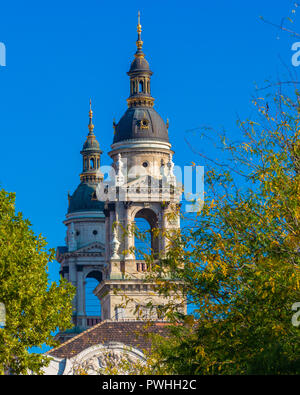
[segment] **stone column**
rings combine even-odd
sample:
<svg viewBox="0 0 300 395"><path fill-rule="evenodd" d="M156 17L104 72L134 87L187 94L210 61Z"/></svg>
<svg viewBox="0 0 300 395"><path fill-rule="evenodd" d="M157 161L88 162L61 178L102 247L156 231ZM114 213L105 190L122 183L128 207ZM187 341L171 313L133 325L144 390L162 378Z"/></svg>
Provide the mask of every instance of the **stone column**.
<svg viewBox="0 0 300 395"><path fill-rule="evenodd" d="M81 321L81 325L84 329L86 326L85 310L84 301L84 287L83 274L82 267L78 266L77 271L77 316L80 317Z"/></svg>
<svg viewBox="0 0 300 395"><path fill-rule="evenodd" d="M125 250L129 250L130 248L134 246L133 237L133 236L130 229L132 225L132 221L130 219L130 209L132 202L124 202L124 209L125 207L124 214L124 225L126 232L128 232L125 238ZM125 260L130 260L135 259L134 254L130 253L125 256Z"/></svg>
<svg viewBox="0 0 300 395"><path fill-rule="evenodd" d="M69 281L72 285L76 287L77 285L76 267L76 263L74 259L75 258L70 258L69 265ZM77 295L77 291L76 289L76 293L72 302L73 308L74 319L74 323L76 326L77 314L77 299L78 299Z"/></svg>
<svg viewBox="0 0 300 395"><path fill-rule="evenodd" d="M106 263L108 263L110 258L110 216L106 216L105 221L105 257Z"/></svg>
<svg viewBox="0 0 300 395"><path fill-rule="evenodd" d="M161 212L162 216L161 220L162 224L162 228L163 232L164 233L168 230L169 226L167 215L168 212L169 202L165 202L162 206ZM161 251L162 255L165 255L167 251L167 238L164 234L163 236L161 239Z"/></svg>
<svg viewBox="0 0 300 395"><path fill-rule="evenodd" d="M113 225L115 221L115 215L113 211L110 211L109 222L109 232L110 234L108 250L109 248L109 258L111 258L112 254L112 247L113 233L114 235L113 229Z"/></svg>

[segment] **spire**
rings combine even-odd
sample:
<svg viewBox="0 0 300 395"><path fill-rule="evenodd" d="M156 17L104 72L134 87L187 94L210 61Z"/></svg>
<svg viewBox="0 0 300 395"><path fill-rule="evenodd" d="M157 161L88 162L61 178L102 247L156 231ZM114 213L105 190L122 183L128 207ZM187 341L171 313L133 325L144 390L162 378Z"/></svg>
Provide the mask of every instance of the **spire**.
<svg viewBox="0 0 300 395"><path fill-rule="evenodd" d="M98 142L94 133L93 115L91 99L90 98L89 121L88 127L89 131L87 137L82 149L81 153L83 157L83 170L81 174L81 181L93 182L97 182L103 178L99 171L100 165L100 157L102 153L100 149L99 142Z"/></svg>
<svg viewBox="0 0 300 395"><path fill-rule="evenodd" d="M136 56L137 57L144 57L144 55L142 51L143 41L141 40L141 36L142 28L140 22L140 11L138 11L138 23L137 27L138 39L136 42L137 49Z"/></svg>
<svg viewBox="0 0 300 395"><path fill-rule="evenodd" d="M92 106L91 99L90 100L89 105L90 103L89 116L89 122L88 126L89 132L87 136L87 139L84 145L84 148L82 149L89 148L98 148L99 150L99 144L93 131L94 131L93 116Z"/></svg>
<svg viewBox="0 0 300 395"><path fill-rule="evenodd" d="M94 134L94 132L93 134L94 126L92 122L93 114L91 102L91 98L90 100L90 104L89 117L89 126L88 124L89 131L89 135Z"/></svg>

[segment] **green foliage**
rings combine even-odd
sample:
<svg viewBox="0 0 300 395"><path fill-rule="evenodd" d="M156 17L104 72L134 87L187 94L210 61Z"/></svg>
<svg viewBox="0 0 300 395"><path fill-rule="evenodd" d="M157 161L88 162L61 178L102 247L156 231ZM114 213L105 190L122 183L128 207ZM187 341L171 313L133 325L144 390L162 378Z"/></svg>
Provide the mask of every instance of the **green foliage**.
<svg viewBox="0 0 300 395"><path fill-rule="evenodd" d="M163 366L166 373L177 374L300 374L300 329L292 325L292 304L300 301L299 275L300 217L299 201L300 193L300 104L299 95L296 91L295 101L281 93L275 94L273 103L264 105L264 100L260 98L253 102L259 111L256 121L238 122L243 134L243 142L231 144L222 136L221 143L229 158L226 166L210 168L206 173L206 197L203 209L188 227L170 237L167 257L162 259L160 265L152 264L153 270L148 279L154 281L161 295L172 296L172 300L164 307L166 316L172 322L170 339L159 339L159 346L155 346L153 370ZM197 306L192 314L177 314L173 301L173 294L185 293L189 302ZM181 281L181 286L161 276L162 269Z"/></svg>
<svg viewBox="0 0 300 395"><path fill-rule="evenodd" d="M48 361L46 357L42 355L28 352L29 348L46 344L52 347L56 344L51 333L58 328L62 330L70 327L72 310L72 299L74 295L73 287L62 278L60 284L48 283L47 266L54 258L54 252L52 248L48 253L45 249L46 241L41 235L37 236L32 232L30 222L22 217L21 213L15 214L15 195L0 189L0 301L4 303L6 308L6 325L4 329L0 329L0 373L10 372L14 374L25 374L29 372L40 373L42 366L46 365Z"/></svg>

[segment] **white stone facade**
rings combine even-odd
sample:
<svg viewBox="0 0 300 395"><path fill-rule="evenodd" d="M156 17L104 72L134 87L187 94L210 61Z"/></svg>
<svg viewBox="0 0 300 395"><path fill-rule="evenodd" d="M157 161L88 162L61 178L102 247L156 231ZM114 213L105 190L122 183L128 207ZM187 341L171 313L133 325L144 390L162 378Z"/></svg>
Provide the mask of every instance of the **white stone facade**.
<svg viewBox="0 0 300 395"><path fill-rule="evenodd" d="M87 348L72 358L61 358L50 356L50 364L42 370L44 375L79 375L86 374L90 375L109 374L109 368L112 366L118 369L118 374L128 374L126 367L127 363L134 366L138 363L142 365L144 364L146 359L144 354L136 348L127 346L122 343L115 342L111 342L104 344L98 344Z"/></svg>

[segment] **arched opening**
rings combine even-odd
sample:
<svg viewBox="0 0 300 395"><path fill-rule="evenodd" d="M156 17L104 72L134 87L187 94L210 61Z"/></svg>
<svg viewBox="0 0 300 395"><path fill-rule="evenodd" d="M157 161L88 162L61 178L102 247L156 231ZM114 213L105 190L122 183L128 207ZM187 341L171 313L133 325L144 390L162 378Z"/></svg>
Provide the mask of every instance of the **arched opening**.
<svg viewBox="0 0 300 395"><path fill-rule="evenodd" d="M85 312L87 319L87 326L89 327L94 325L99 322L100 322L101 318L101 305L99 299L92 293L97 286L102 280L102 273L96 270L89 272L85 279Z"/></svg>
<svg viewBox="0 0 300 395"><path fill-rule="evenodd" d="M151 236L150 232L151 228L150 225L146 219L142 218L136 218L135 221L135 225L139 234L135 236L135 254L136 260L141 260L145 259L143 254L151 254Z"/></svg>
<svg viewBox="0 0 300 395"><path fill-rule="evenodd" d="M94 165L95 161L94 163L94 158L91 158L90 161L90 169L94 169Z"/></svg>
<svg viewBox="0 0 300 395"><path fill-rule="evenodd" d="M142 80L140 81L139 82L139 93L143 93L144 89L144 84Z"/></svg>
<svg viewBox="0 0 300 395"><path fill-rule="evenodd" d="M135 224L138 231L144 237L135 237L136 260L143 260L143 253L146 254L157 256L159 251L159 241L158 237L153 234L152 230L158 228L158 223L157 216L153 210L145 208L137 212L135 216ZM146 266L140 265L140 268L137 267L138 271L143 271L147 270Z"/></svg>

